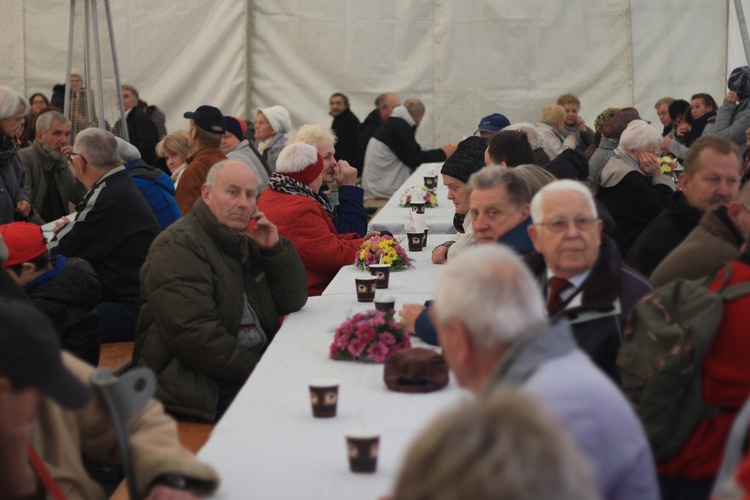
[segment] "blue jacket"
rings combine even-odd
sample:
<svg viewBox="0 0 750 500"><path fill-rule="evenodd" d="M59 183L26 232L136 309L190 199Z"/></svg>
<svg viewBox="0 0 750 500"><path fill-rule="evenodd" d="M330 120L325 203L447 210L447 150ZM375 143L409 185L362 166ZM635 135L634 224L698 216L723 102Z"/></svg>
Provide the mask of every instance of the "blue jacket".
<svg viewBox="0 0 750 500"><path fill-rule="evenodd" d="M146 164L142 159L137 159L125 164L127 172L152 209L162 230L163 230L182 216L174 197L175 193L174 183L168 175L162 171Z"/></svg>
<svg viewBox="0 0 750 500"><path fill-rule="evenodd" d="M522 222L499 238L498 243L506 245L510 247L518 254L523 257L527 256L534 252L534 247L528 235L528 227L532 224L531 217L527 217L527 219ZM438 346L437 333L429 318L428 312L432 301L425 302L426 309L415 320L414 330L418 337L427 343Z"/></svg>
<svg viewBox="0 0 750 500"><path fill-rule="evenodd" d="M363 189L357 186L339 186L338 190L339 202L337 215L332 218L333 224L338 234L357 233L360 237L364 237L367 232L367 216L364 208L363 199L364 193ZM324 197L326 195L321 192Z"/></svg>

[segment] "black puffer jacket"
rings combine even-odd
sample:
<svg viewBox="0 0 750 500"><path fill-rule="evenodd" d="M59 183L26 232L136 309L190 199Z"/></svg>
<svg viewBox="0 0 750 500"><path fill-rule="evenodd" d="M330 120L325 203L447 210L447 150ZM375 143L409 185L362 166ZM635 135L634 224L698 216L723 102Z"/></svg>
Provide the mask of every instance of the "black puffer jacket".
<svg viewBox="0 0 750 500"><path fill-rule="evenodd" d="M88 262L82 259L53 256L52 261L53 268L25 288L26 292L36 305L41 310L53 321L61 335L62 347L80 358L96 366L98 365L100 345L100 321L98 312L95 308L101 300L102 288L94 270Z"/></svg>

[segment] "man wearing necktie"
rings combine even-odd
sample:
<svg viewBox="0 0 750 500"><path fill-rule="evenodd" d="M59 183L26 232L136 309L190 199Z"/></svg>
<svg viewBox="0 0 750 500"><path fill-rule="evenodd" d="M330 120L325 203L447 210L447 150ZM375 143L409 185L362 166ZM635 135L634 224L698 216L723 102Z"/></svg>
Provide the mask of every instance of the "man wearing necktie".
<svg viewBox="0 0 750 500"><path fill-rule="evenodd" d="M649 281L624 263L613 241L602 235L602 221L598 218L592 195L584 185L570 180L560 180L543 187L533 199L531 205L532 224L528 230L536 251L526 259L545 295L549 317L554 320L565 318L571 325L577 343L605 373L617 381L615 358L621 342L622 331L627 314L636 301L654 288Z"/></svg>

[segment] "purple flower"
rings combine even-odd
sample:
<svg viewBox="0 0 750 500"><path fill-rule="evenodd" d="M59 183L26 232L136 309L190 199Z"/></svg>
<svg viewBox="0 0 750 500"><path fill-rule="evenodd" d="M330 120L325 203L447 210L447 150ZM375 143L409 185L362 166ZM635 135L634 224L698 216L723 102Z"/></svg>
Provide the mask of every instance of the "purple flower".
<svg viewBox="0 0 750 500"><path fill-rule="evenodd" d="M397 343L397 341L393 334L392 334L388 332L384 332L380 334L379 339L382 343L388 346L391 346Z"/></svg>
<svg viewBox="0 0 750 500"><path fill-rule="evenodd" d="M359 357L363 352L366 346L366 345L357 338L354 338L350 343L348 347L348 351L355 357Z"/></svg>

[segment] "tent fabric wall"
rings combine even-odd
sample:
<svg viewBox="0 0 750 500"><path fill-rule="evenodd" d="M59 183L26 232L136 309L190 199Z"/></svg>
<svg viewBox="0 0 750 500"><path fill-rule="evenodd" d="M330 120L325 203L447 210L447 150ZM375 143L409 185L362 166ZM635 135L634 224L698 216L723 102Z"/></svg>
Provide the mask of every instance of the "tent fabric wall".
<svg viewBox="0 0 750 500"><path fill-rule="evenodd" d="M341 91L350 96L353 111L363 120L379 92L395 91L402 100L415 96L426 102L427 114L417 136L424 146L434 147L472 134L481 116L498 110L514 121L536 121L540 109L565 91L576 93L583 101L582 114L589 125L605 107L634 105L658 127L653 102L665 95L686 98L697 92L710 92L718 101L724 96L726 75L733 67L747 63L734 16L734 0L602 0L594 3L588 0L386 0L371 2L364 0L217 0L209 3L201 0L119 0L110 2L122 82L134 84L146 101L157 105L167 114L169 131L187 127L182 112L210 103L229 113L251 118L256 107L282 103L289 108L295 127L305 123L331 124L326 101L332 92ZM69 0L0 0L5 15L0 18L2 82L29 95L39 90L49 95L54 84L65 80ZM750 15L750 0L744 0L746 15Z"/></svg>

